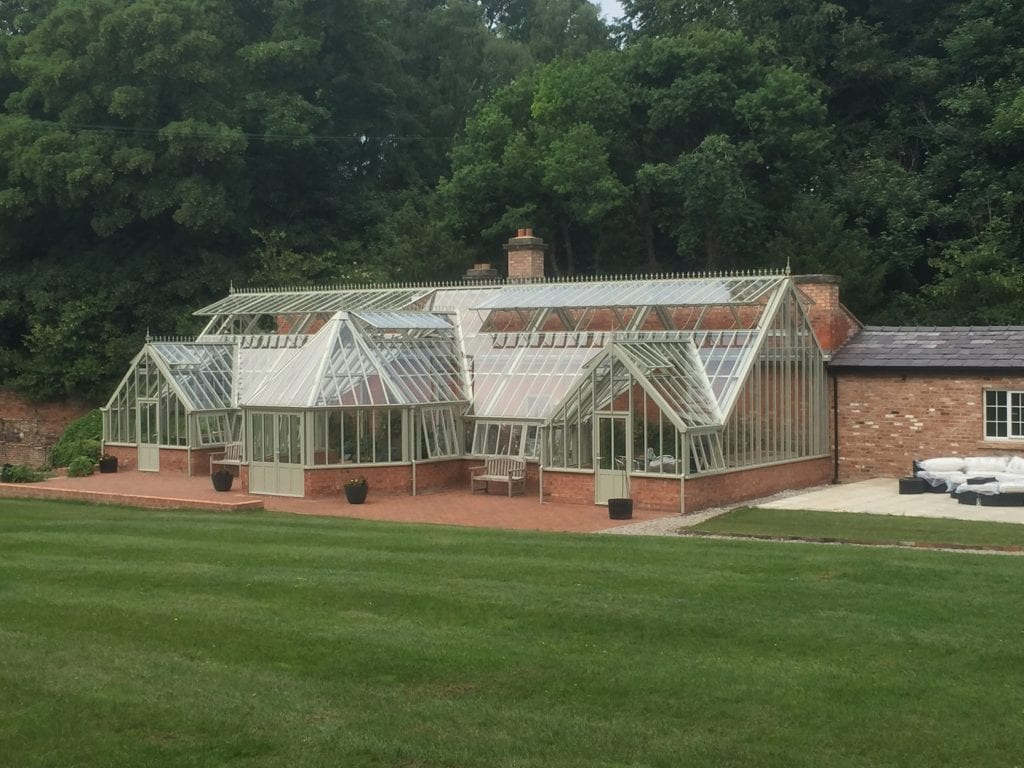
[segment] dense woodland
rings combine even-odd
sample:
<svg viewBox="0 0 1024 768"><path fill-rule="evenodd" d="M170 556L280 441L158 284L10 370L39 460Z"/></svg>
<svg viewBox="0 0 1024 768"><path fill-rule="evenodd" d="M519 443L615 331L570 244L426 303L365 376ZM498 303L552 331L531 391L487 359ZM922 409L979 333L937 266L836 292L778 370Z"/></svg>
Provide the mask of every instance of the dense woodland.
<svg viewBox="0 0 1024 768"><path fill-rule="evenodd" d="M586 0L0 0L0 382L38 396L103 396L146 335L196 332L192 311L236 286L454 279L475 261L498 261L501 243L519 226L533 226L552 246L552 269L562 275L767 268L839 274L846 303L866 322L949 324L1024 323L1024 2L1004 0L626 0L624 22L608 26Z"/></svg>

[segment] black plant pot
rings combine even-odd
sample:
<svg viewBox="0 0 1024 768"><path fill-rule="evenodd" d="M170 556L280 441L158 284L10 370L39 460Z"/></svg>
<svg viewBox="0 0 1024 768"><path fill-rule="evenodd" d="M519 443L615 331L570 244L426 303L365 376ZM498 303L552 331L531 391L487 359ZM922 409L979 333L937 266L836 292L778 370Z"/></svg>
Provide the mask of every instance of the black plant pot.
<svg viewBox="0 0 1024 768"><path fill-rule="evenodd" d="M216 491L223 492L230 491L233 483L234 476L227 472L218 472L211 475L213 486Z"/></svg>
<svg viewBox="0 0 1024 768"><path fill-rule="evenodd" d="M610 519L619 520L632 519L633 505L632 498L614 498L608 500L608 511Z"/></svg>
<svg viewBox="0 0 1024 768"><path fill-rule="evenodd" d="M106 458L101 458L98 463L100 473L116 473L118 468L118 459L117 456Z"/></svg>
<svg viewBox="0 0 1024 768"><path fill-rule="evenodd" d="M361 485L345 485L345 493L348 503L353 504L361 504L365 502L368 490L368 484L363 484Z"/></svg>

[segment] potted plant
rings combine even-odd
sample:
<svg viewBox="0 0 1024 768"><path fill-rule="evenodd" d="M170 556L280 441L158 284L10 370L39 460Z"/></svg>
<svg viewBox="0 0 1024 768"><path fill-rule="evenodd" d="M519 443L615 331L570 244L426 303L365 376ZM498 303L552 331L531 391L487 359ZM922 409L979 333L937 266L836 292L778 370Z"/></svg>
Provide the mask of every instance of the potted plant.
<svg viewBox="0 0 1024 768"><path fill-rule="evenodd" d="M98 464L100 473L116 473L118 468L118 459L116 456L105 453L100 456Z"/></svg>
<svg viewBox="0 0 1024 768"><path fill-rule="evenodd" d="M360 475L352 478L345 482L344 488L348 503L353 504L360 504L364 503L367 495L368 485L366 478Z"/></svg>
<svg viewBox="0 0 1024 768"><path fill-rule="evenodd" d="M234 477L230 471L224 468L221 468L214 471L211 475L213 486L216 491L223 492L230 491Z"/></svg>
<svg viewBox="0 0 1024 768"><path fill-rule="evenodd" d="M625 497L607 499L609 519L620 520L632 519L633 509L633 502L630 492L630 484L629 475L624 462L622 469L624 480Z"/></svg>

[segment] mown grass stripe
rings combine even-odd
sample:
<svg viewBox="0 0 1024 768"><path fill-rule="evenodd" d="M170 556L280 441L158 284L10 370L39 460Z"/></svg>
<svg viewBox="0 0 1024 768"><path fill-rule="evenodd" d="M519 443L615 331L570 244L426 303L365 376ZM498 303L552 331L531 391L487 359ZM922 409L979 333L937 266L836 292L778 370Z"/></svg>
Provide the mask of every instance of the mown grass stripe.
<svg viewBox="0 0 1024 768"><path fill-rule="evenodd" d="M17 766L613 766L853 766L1012 765L1024 745L1018 722L1024 705L1020 583L1023 560L928 552L808 547L717 541L531 534L278 516L266 513L238 517L54 504L13 509L0 501L0 756Z"/></svg>

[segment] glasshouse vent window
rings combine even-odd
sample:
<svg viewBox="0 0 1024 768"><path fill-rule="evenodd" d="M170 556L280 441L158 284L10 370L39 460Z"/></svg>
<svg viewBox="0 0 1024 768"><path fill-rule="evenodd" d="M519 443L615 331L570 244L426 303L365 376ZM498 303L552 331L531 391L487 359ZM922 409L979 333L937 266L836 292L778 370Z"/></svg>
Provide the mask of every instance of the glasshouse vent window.
<svg viewBox="0 0 1024 768"><path fill-rule="evenodd" d="M461 456L459 433L457 426L457 417L455 409L450 407L423 408L419 411L420 425L417 459L435 459Z"/></svg>
<svg viewBox="0 0 1024 768"><path fill-rule="evenodd" d="M470 454L481 456L512 456L535 459L539 457L540 446L539 442L540 426L535 424L482 421L478 421L474 426Z"/></svg>

